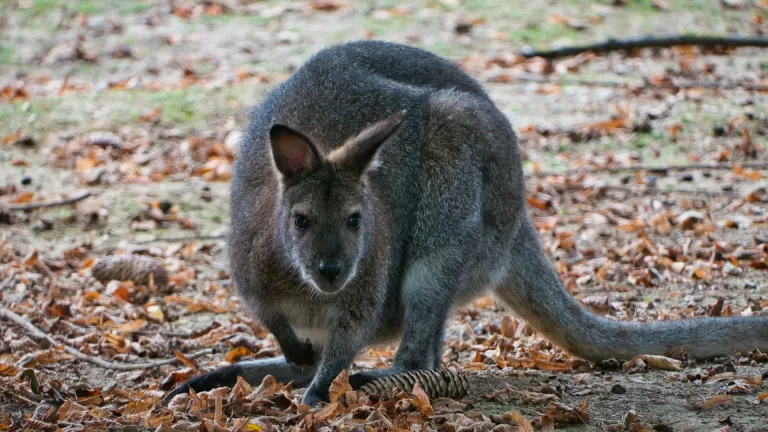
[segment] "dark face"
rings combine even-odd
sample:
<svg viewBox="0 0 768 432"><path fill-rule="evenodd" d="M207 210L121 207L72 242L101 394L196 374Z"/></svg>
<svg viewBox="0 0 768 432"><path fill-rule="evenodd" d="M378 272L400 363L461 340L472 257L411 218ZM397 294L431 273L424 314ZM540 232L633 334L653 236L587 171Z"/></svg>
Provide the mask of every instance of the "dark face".
<svg viewBox="0 0 768 432"><path fill-rule="evenodd" d="M341 290L349 280L353 278L359 261L367 245L369 223L363 215L370 214L364 195L364 187L357 178L349 173L337 173L330 170L323 170L313 174L300 183L286 190L284 196L286 211L284 215L283 226L285 238L289 240L290 253L299 264L302 275L318 289L326 293L332 293Z"/></svg>
<svg viewBox="0 0 768 432"><path fill-rule="evenodd" d="M359 261L365 253L372 228L366 195L365 176L372 163L379 148L398 127L403 118L404 111L374 123L326 155L321 155L309 139L298 132L284 126L275 125L270 132L273 158L280 175L282 188L281 227L281 236L294 264L301 273L306 282L323 293L335 293L342 289L354 278Z"/></svg>

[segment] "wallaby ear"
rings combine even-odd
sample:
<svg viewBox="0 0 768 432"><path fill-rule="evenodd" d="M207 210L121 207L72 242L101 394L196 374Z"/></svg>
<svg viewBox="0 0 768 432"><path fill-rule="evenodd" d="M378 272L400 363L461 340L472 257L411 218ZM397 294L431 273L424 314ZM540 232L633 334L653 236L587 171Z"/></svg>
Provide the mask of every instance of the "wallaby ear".
<svg viewBox="0 0 768 432"><path fill-rule="evenodd" d="M380 146L397 130L403 119L406 111L403 110L382 119L368 126L356 135L346 141L343 145L338 148L333 150L328 156L328 161L337 165L351 168L361 174L365 172L371 164Z"/></svg>
<svg viewBox="0 0 768 432"><path fill-rule="evenodd" d="M302 134L286 126L275 124L270 131L270 138L273 157L276 166L287 181L295 181L305 176L310 173L320 165L319 157L316 150L308 138Z"/></svg>

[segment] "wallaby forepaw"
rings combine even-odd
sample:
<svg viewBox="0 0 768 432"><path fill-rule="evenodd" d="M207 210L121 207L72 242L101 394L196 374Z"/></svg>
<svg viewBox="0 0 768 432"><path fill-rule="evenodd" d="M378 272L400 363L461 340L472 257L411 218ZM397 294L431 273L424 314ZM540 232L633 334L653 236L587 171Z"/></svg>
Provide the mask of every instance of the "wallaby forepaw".
<svg viewBox="0 0 768 432"><path fill-rule="evenodd" d="M323 393L315 391L311 388L309 388L302 398L301 403L308 406L312 407L316 407L322 402L326 402L330 399L327 391Z"/></svg>

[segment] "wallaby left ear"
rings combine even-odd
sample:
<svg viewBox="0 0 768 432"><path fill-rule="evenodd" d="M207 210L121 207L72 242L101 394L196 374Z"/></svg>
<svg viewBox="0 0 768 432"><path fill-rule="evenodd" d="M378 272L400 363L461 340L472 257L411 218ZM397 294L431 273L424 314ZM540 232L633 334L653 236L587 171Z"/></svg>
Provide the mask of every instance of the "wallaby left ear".
<svg viewBox="0 0 768 432"><path fill-rule="evenodd" d="M407 112L403 110L384 118L368 126L356 135L348 140L341 146L334 150L328 155L327 160L333 164L350 168L361 174L365 172L371 164L380 146L397 130Z"/></svg>

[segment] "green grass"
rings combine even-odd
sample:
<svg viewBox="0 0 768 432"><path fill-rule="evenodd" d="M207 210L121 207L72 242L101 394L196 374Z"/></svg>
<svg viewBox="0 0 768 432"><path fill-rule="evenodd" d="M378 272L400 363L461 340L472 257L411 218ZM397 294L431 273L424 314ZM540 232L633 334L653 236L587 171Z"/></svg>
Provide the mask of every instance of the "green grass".
<svg viewBox="0 0 768 432"><path fill-rule="evenodd" d="M18 8L19 12L32 16L41 16L56 10L64 9L78 13L87 14L85 15L111 12L116 12L120 14L140 13L149 10L152 6L153 2L149 0L33 0L25 3L25 7Z"/></svg>
<svg viewBox="0 0 768 432"><path fill-rule="evenodd" d="M16 54L14 46L4 44L0 44L0 64L15 64L16 60Z"/></svg>
<svg viewBox="0 0 768 432"><path fill-rule="evenodd" d="M49 97L36 97L28 101L9 104L0 104L0 123L7 125L10 131L22 127L26 133L42 135L47 132L52 132L66 128L73 128L83 133L93 130L118 127L130 124L142 124L139 117L161 107L160 122L166 127L172 127L187 131L193 128L204 128L216 120L224 117L240 115L249 106L258 102L268 86L247 85L227 87L214 90L207 90L200 86L192 86L182 89L163 91L130 90ZM34 122L29 122L29 118L35 118ZM98 112L100 116L93 116Z"/></svg>

